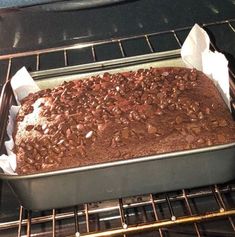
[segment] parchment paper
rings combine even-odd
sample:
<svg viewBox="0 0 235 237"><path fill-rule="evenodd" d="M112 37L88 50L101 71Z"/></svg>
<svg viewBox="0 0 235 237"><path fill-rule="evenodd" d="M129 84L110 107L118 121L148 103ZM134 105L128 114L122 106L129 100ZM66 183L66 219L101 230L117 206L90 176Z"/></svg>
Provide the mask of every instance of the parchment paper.
<svg viewBox="0 0 235 237"><path fill-rule="evenodd" d="M229 84L229 77L228 62L226 58L223 54L216 51L212 52L210 49L210 40L208 35L199 25L195 24L191 30L182 47L181 52L182 61L183 60L187 67L191 68L195 68L199 70L204 72L208 77L212 79L219 90L225 102L231 111L230 103Z"/></svg>

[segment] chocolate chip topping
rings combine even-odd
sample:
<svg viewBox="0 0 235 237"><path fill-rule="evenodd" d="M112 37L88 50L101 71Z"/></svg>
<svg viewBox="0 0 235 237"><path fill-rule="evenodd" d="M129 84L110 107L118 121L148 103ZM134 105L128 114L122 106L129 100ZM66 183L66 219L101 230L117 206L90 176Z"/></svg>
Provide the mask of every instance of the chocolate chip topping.
<svg viewBox="0 0 235 237"><path fill-rule="evenodd" d="M113 74L105 73L101 76L95 76L82 80L65 82L56 88L43 90L29 96L22 101L22 107L19 112L15 134L17 161L17 173L24 174L47 171L71 167L111 161L115 159L124 159L141 156L213 145L232 141L235 137L230 131L234 124L228 111L211 81L195 69L177 68L152 68ZM38 100L42 100L38 105L36 121L30 124L28 121L30 116L34 116L34 107ZM23 131L16 129L23 127Z"/></svg>

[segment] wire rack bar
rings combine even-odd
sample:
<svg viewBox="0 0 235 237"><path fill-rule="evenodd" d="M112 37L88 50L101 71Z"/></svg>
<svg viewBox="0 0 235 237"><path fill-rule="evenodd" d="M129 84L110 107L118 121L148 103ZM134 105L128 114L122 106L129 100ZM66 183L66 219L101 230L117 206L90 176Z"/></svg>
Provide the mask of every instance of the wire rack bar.
<svg viewBox="0 0 235 237"><path fill-rule="evenodd" d="M89 213L88 208L88 204L83 205L85 206L85 210L86 224L86 228L87 232L90 232L89 219L89 215L88 211Z"/></svg>
<svg viewBox="0 0 235 237"><path fill-rule="evenodd" d="M174 29L172 32L176 41L178 44L181 49L182 44L179 39Z"/></svg>
<svg viewBox="0 0 235 237"><path fill-rule="evenodd" d="M93 46L109 43L116 43L116 42L128 40L141 38L145 37L146 34L143 34L139 35L131 36L113 39L95 41L87 43L77 43L66 46L55 47L51 48L36 50L29 51L3 55L0 55L0 60L12 58L29 56L36 55L44 53L49 53L59 51L77 49L88 47L95 47ZM146 36L152 36L170 33L176 33L182 31L188 30L192 28L192 26L186 26L188 27L183 27L169 30L150 33ZM226 19L228 20L219 21L208 23L201 25L204 27L216 25L225 24L231 25L231 22L235 22L235 19ZM179 45L181 45L180 41L179 43L178 41ZM231 29L233 29L233 25Z"/></svg>
<svg viewBox="0 0 235 237"><path fill-rule="evenodd" d="M56 211L54 208L52 211L52 237L55 237L56 235Z"/></svg>
<svg viewBox="0 0 235 237"><path fill-rule="evenodd" d="M186 191L183 189L182 191L186 205L188 212L190 215L191 216L193 216L192 208L191 207ZM195 230L198 237L201 237L200 230L199 232L198 224L196 223L192 224L194 225Z"/></svg>
<svg viewBox="0 0 235 237"><path fill-rule="evenodd" d="M68 51L64 49L64 65L65 67L68 66L67 52Z"/></svg>
<svg viewBox="0 0 235 237"><path fill-rule="evenodd" d="M172 222L173 221L177 220L176 219L176 216L175 216L173 208L171 202L167 193L166 192L165 196L168 207L170 212Z"/></svg>
<svg viewBox="0 0 235 237"><path fill-rule="evenodd" d="M143 216L143 220L146 224L148 217L147 219L147 214L145 208L145 206L141 206L141 212Z"/></svg>
<svg viewBox="0 0 235 237"><path fill-rule="evenodd" d="M36 55L36 71L39 71L40 67L40 55L38 52Z"/></svg>
<svg viewBox="0 0 235 237"><path fill-rule="evenodd" d="M232 220L231 216L228 217L229 222L231 225L234 232L235 232L235 225L233 219Z"/></svg>
<svg viewBox="0 0 235 237"><path fill-rule="evenodd" d="M235 33L235 28L232 26L230 21L228 21L228 24L232 31Z"/></svg>
<svg viewBox="0 0 235 237"><path fill-rule="evenodd" d="M22 226L23 214L23 208L24 207L20 206L19 213L19 220L18 231L17 236L20 237L21 235Z"/></svg>
<svg viewBox="0 0 235 237"><path fill-rule="evenodd" d="M196 230L197 236L201 236L198 228L195 222L202 221L214 218L223 217L230 217L231 215L235 215L235 210L224 210L223 212L219 211L213 213L209 213L198 215L193 215L185 190L182 190L186 201L190 216L180 217L176 219L171 218L171 220L159 220L156 209L154 200L152 194L150 194L150 198L156 220L156 223L146 223L137 227L129 226L125 225L126 223L123 207L122 201L120 198L119 206L121 222L123 227L122 229L128 230L126 232L122 232L116 230L112 230L104 232L95 233L90 233L90 229L88 225L86 234L81 234L81 236L105 236L105 234L112 236L118 234L122 234L124 235L132 232L149 230L153 228L159 228L160 236L163 236L161 227L167 227L173 225L188 223L193 223ZM27 236L30 236L32 222L31 217L31 213L29 210L27 213ZM55 227L56 219L57 215L54 209L51 218L53 222L53 236L55 236ZM86 223L87 226L88 221L87 216L88 218L88 208L85 207ZM75 225L75 230L76 236L80 236L78 229ZM78 212L76 208L75 209L74 217L78 216ZM20 216L21 224L22 226L23 221ZM75 223L78 223L78 219L77 219ZM170 215L174 216L174 212L173 214ZM168 200L170 203L169 197ZM22 214L22 208L21 211Z"/></svg>
<svg viewBox="0 0 235 237"><path fill-rule="evenodd" d="M185 217L177 218L175 221L169 220L157 222L141 225L134 226L130 226L125 229L126 228L115 229L107 231L95 233L81 234L81 236L86 237L97 237L114 236L128 234L132 234L137 232L148 231L155 229L157 229L163 227L169 227L175 225L204 221L212 219L217 218L225 217L231 215L235 215L235 210L228 210L230 211L211 213L203 215L197 215L190 217Z"/></svg>
<svg viewBox="0 0 235 237"><path fill-rule="evenodd" d="M188 199L190 199L204 197L213 195L211 189L207 189L205 190L200 190L196 192L187 194ZM119 206L115 204L108 207L97 208L88 210L89 215L105 212L119 210ZM50 215L44 215L46 216L35 217L31 219L32 224L38 224L50 221L52 221L52 216ZM127 204L123 204L123 208L140 207L138 206L152 205L151 200L148 199L146 200L134 203ZM5 229L18 227L19 223L19 220L15 220L17 221L13 221L4 223L0 223L0 230ZM65 212L61 213L57 213L56 218L56 220L61 220L65 219L74 218L74 212ZM220 190L221 193L235 192L235 186L226 186L222 188ZM175 196L170 196L169 199L171 201L179 201L184 200L184 195L180 194ZM157 200L156 197L153 201L155 205L158 204L165 203L167 199L159 197ZM82 210L77 212L78 217L79 216L83 216L84 214L84 210L83 212ZM26 225L27 223L27 219L23 219L22 221L22 225Z"/></svg>
<svg viewBox="0 0 235 237"><path fill-rule="evenodd" d="M156 208L154 201L153 195L151 193L150 195L150 199L152 206L154 215L156 222L159 222L160 219L159 219ZM161 228L158 229L160 237L163 237L163 232Z"/></svg>
<svg viewBox="0 0 235 237"><path fill-rule="evenodd" d="M225 209L222 203L224 201L221 201L221 200L217 194L216 191L215 187L211 187L212 191L212 193L215 199L217 204L218 204L219 210L221 212L223 212Z"/></svg>
<svg viewBox="0 0 235 237"><path fill-rule="evenodd" d="M118 40L118 44L121 52L122 57L124 58L126 56L123 48L121 40Z"/></svg>
<svg viewBox="0 0 235 237"><path fill-rule="evenodd" d="M74 209L74 215L75 229L75 236L77 236L75 237L80 236L79 229L79 221L78 214L78 210L77 205Z"/></svg>
<svg viewBox="0 0 235 237"><path fill-rule="evenodd" d="M9 57L7 70L5 82L9 81L10 77L9 79L10 75L12 62L11 57L10 59Z"/></svg>
<svg viewBox="0 0 235 237"><path fill-rule="evenodd" d="M154 51L154 50L150 41L148 35L145 35L145 39L149 48L151 53L155 52Z"/></svg>
<svg viewBox="0 0 235 237"><path fill-rule="evenodd" d="M123 206L122 199L119 199L119 211L121 223L122 227L125 229L128 227L125 216Z"/></svg>
<svg viewBox="0 0 235 237"><path fill-rule="evenodd" d="M27 211L27 237L30 237L31 235L31 211Z"/></svg>
<svg viewBox="0 0 235 237"><path fill-rule="evenodd" d="M95 51L94 45L92 45L92 52L93 62L96 62L97 60L96 54Z"/></svg>
<svg viewBox="0 0 235 237"><path fill-rule="evenodd" d="M223 197L219 188L218 185L214 185L214 189L217 196L218 196L218 200L219 200L223 209L223 210L227 210L228 209L224 201ZM233 219L230 217L228 217L229 223L230 223L233 230L235 231L235 225Z"/></svg>

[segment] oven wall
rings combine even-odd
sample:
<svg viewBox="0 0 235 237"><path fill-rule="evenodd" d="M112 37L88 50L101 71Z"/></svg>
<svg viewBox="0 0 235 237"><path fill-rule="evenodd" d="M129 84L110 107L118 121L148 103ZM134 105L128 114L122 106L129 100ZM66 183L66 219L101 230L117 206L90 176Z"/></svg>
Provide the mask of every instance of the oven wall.
<svg viewBox="0 0 235 237"><path fill-rule="evenodd" d="M75 11L65 12L38 12L16 11L10 11L0 12L0 50L2 54L33 49L52 47L67 44L74 42L85 42L116 37L120 37L139 34L163 31L192 25L195 23L208 23L233 18L235 10L235 2L232 0L200 0L196 1L192 0L182 0L178 1L164 0L130 0L124 3L105 7ZM232 42L226 42L229 44L228 48L232 50L228 51L235 55L234 49L232 49Z"/></svg>

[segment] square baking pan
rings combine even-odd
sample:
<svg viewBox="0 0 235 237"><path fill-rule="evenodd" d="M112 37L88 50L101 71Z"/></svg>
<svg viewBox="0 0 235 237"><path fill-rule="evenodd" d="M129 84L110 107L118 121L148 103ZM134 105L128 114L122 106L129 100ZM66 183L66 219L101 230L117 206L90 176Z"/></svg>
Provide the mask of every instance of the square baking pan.
<svg viewBox="0 0 235 237"><path fill-rule="evenodd" d="M7 175L2 172L0 174L0 178L7 181L16 195L21 205L28 209L35 210L43 210L55 208L60 208L79 204L150 193L162 192L226 182L235 178L235 143L230 143L211 147L167 153L125 160L67 169L56 171L37 174L25 175ZM83 79L92 75L101 74L107 71L111 73L135 70L142 68L172 66L185 66L180 57L180 50L176 50L162 53L156 53L83 65L30 73L41 89L53 87L64 81L79 79ZM1 132L0 136L1 148L3 146L9 108L14 102L14 97L9 82L4 85L1 97L1 119L0 124Z"/></svg>

